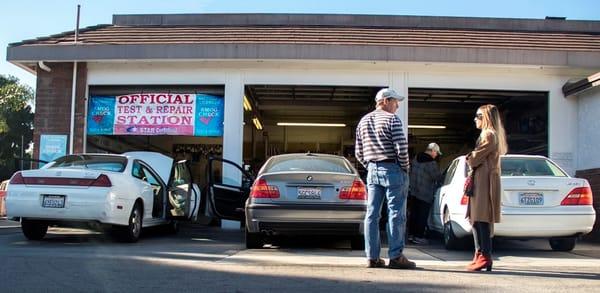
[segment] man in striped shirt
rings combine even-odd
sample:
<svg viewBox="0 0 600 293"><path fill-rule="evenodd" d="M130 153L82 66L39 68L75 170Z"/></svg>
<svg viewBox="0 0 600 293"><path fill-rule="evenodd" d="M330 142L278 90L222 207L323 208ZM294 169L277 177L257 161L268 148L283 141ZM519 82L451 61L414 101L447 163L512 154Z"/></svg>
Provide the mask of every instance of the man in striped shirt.
<svg viewBox="0 0 600 293"><path fill-rule="evenodd" d="M380 257L380 238L378 225L384 198L388 200L388 225L387 229L389 246L388 256L390 260L388 266L390 268L405 269L412 269L416 267L415 263L408 260L402 253L405 245L406 203L408 188L408 175L409 163L407 139L404 133L401 120L395 115L400 103L404 98L391 89L386 88L379 91L375 96L376 110L365 115L360 121L357 127L355 153L356 157L368 171L367 180L368 193L367 212L365 218L365 249L368 267L384 267L385 263Z"/></svg>

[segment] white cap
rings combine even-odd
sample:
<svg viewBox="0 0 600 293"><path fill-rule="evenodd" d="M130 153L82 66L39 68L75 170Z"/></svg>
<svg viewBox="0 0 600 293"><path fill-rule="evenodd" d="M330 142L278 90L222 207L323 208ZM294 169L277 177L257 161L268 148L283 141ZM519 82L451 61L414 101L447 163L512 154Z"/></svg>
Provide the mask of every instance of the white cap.
<svg viewBox="0 0 600 293"><path fill-rule="evenodd" d="M395 91L392 89L388 88L384 88L380 90L379 90L376 95L375 97L375 101L378 102L381 100L391 98L397 99L398 101L402 101L406 98L405 97L400 95Z"/></svg>
<svg viewBox="0 0 600 293"><path fill-rule="evenodd" d="M439 155L443 155L438 144L434 142L433 142L429 144L428 143L427 150L432 150L439 154Z"/></svg>

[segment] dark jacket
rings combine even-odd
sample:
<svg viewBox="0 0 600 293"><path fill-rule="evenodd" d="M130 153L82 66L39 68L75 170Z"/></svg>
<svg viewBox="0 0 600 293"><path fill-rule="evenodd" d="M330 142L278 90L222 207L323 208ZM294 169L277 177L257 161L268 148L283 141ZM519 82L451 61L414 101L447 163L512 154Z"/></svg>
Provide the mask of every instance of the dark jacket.
<svg viewBox="0 0 600 293"><path fill-rule="evenodd" d="M442 176L437 163L429 154L423 152L416 155L411 165L410 182L409 190L411 195L421 200L429 203L433 202L434 194L441 180Z"/></svg>

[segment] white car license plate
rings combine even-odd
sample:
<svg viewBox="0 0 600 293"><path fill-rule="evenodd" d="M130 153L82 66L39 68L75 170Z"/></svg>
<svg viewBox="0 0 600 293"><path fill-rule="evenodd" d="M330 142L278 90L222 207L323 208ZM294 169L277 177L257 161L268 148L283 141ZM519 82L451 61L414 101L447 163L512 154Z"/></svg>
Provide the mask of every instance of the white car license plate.
<svg viewBox="0 0 600 293"><path fill-rule="evenodd" d="M321 199L321 188L309 187L298 187L298 199Z"/></svg>
<svg viewBox="0 0 600 293"><path fill-rule="evenodd" d="M64 208L65 204L65 196L63 195L43 195L42 207L47 208Z"/></svg>
<svg viewBox="0 0 600 293"><path fill-rule="evenodd" d="M531 206L542 205L544 204L544 200L543 195L542 193L519 193L519 204L522 205Z"/></svg>

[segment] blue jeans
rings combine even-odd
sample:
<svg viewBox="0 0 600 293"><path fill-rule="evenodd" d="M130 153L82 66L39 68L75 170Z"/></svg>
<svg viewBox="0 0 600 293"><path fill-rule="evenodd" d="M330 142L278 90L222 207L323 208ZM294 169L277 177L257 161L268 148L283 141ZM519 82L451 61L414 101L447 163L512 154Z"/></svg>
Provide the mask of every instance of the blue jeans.
<svg viewBox="0 0 600 293"><path fill-rule="evenodd" d="M406 202L408 191L408 176L406 172L400 168L397 163L387 162L380 163L368 163L367 188L368 192L367 209L364 226L365 226L365 251L368 259L378 259L380 255L381 243L380 244L379 220L381 216L381 210L384 198L387 197L388 207L388 215L387 232L389 248L388 255L390 259L398 258L402 253L405 243L406 209Z"/></svg>

